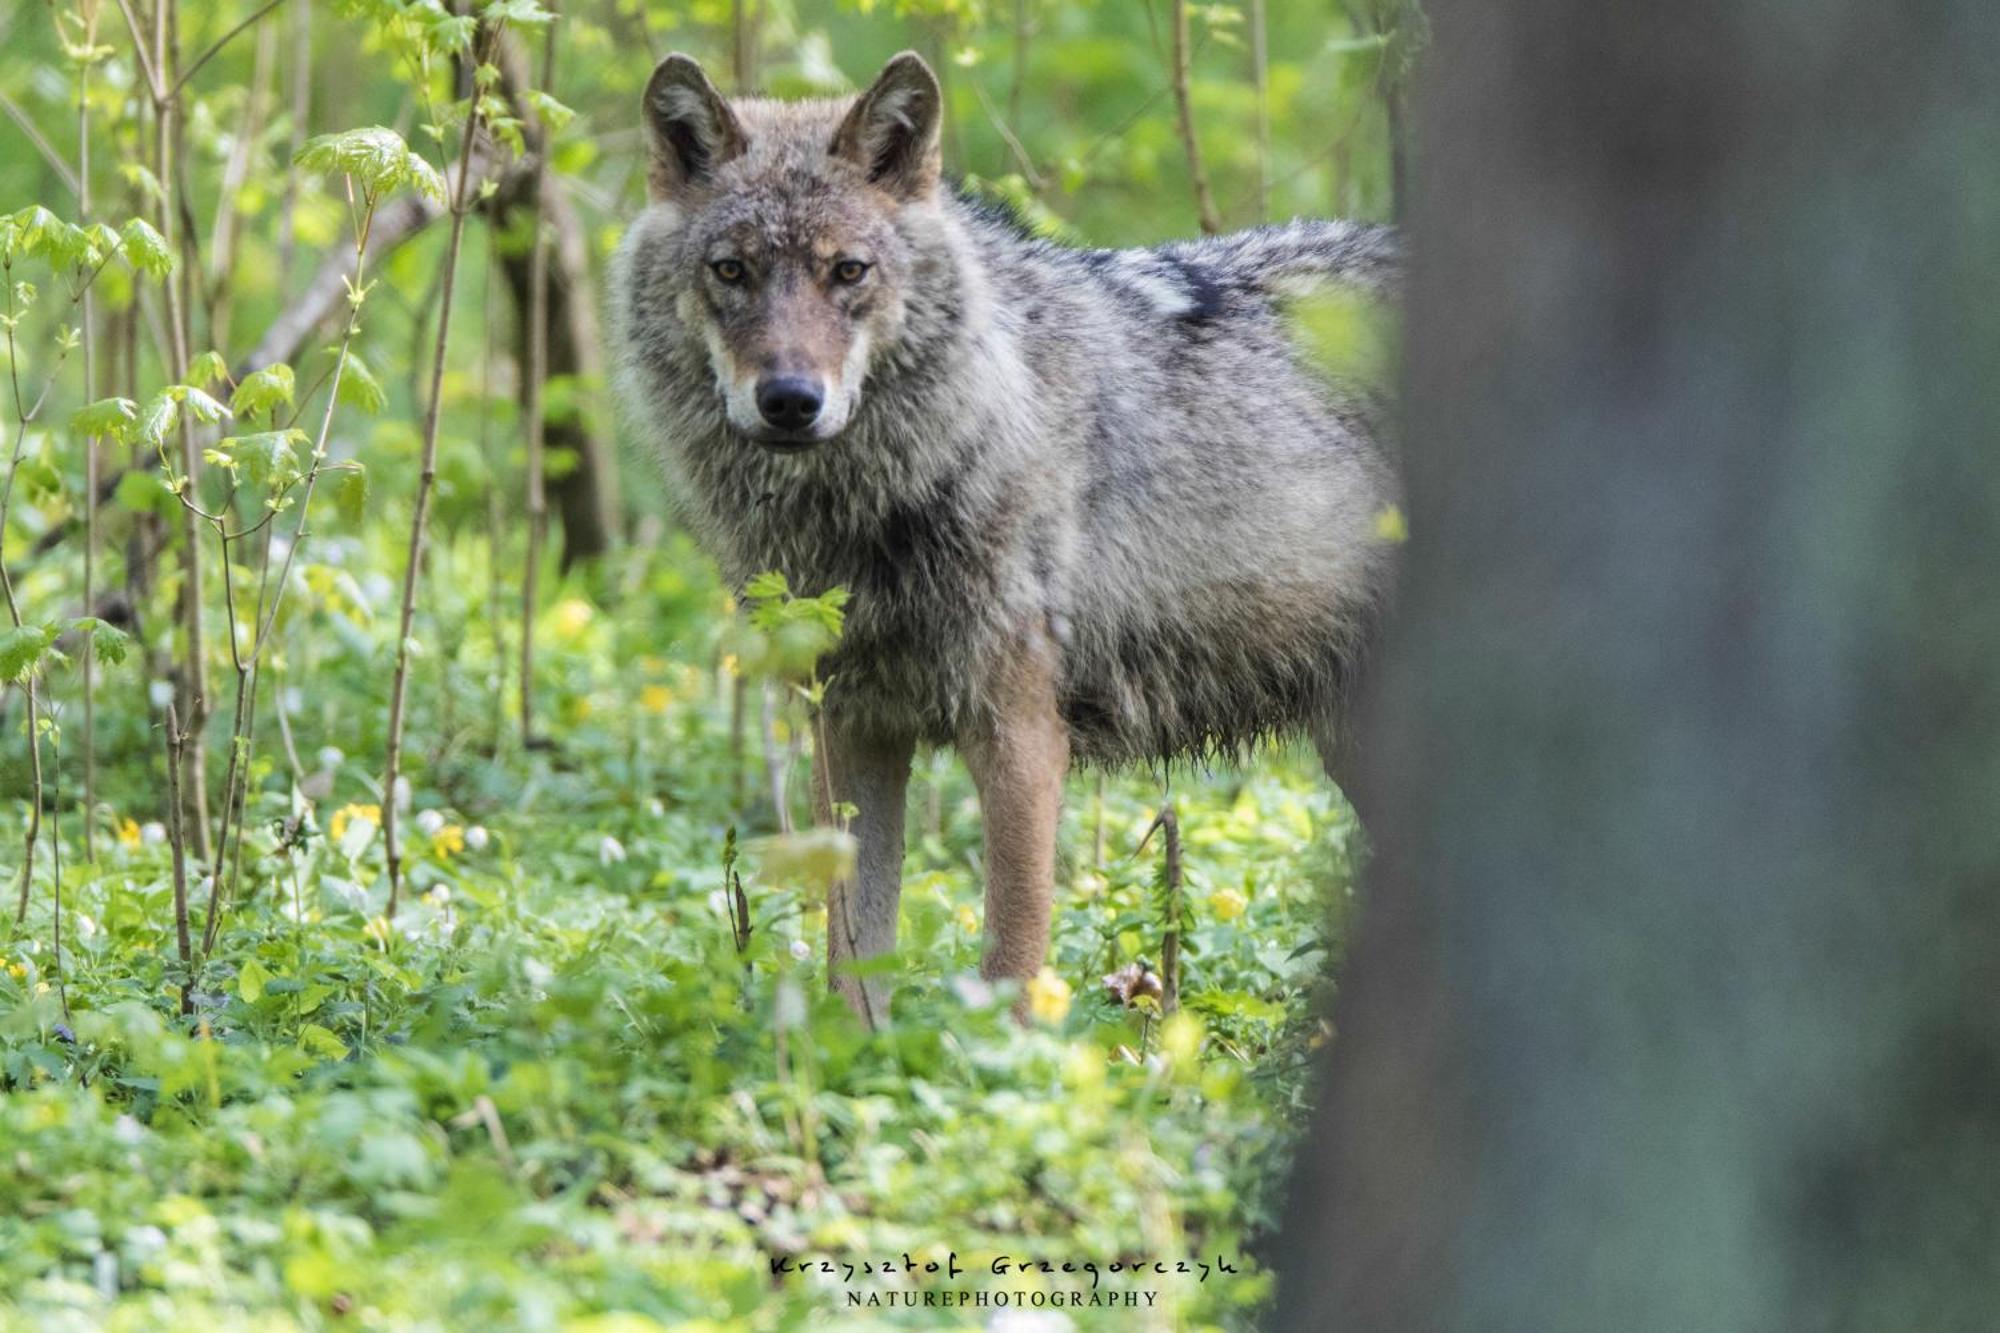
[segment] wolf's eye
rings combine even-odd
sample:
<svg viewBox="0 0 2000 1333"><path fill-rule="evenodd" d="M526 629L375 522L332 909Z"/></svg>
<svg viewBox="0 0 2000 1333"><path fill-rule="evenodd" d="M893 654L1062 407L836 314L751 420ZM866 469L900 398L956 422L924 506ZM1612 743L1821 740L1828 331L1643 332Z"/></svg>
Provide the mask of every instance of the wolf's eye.
<svg viewBox="0 0 2000 1333"><path fill-rule="evenodd" d="M867 273L870 266L863 261L852 259L845 259L836 263L833 268L833 276L838 283L845 285L852 285L860 282Z"/></svg>
<svg viewBox="0 0 2000 1333"><path fill-rule="evenodd" d="M711 267L717 278L724 283L733 285L742 281L747 273L741 261L733 259L723 259L712 262Z"/></svg>

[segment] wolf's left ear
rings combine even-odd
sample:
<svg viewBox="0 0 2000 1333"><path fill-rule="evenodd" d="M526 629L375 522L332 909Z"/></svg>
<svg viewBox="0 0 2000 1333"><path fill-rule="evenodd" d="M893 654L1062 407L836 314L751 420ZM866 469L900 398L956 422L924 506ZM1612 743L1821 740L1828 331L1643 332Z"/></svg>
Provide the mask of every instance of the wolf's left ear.
<svg viewBox="0 0 2000 1333"><path fill-rule="evenodd" d="M941 172L940 148L941 88L932 70L917 53L906 51L889 60L873 85L859 98L834 135L829 151L861 166L872 183L899 200L914 201L935 191Z"/></svg>
<svg viewBox="0 0 2000 1333"><path fill-rule="evenodd" d="M670 198L711 175L716 168L742 152L748 140L739 121L693 58L676 52L663 59L652 74L643 96L642 119L651 151L649 182L655 199Z"/></svg>

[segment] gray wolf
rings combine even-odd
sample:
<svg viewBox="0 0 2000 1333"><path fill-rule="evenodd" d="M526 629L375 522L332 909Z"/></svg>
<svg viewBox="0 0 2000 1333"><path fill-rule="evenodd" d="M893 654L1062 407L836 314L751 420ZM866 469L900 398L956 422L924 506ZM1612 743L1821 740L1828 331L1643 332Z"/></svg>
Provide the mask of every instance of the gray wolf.
<svg viewBox="0 0 2000 1333"><path fill-rule="evenodd" d="M1391 573L1376 519L1397 491L1369 418L1301 364L1279 310L1284 293L1327 277L1383 289L1400 269L1393 231L1351 223L1303 222L1143 250L1081 250L1052 245L947 188L940 175L940 85L920 57L903 53L858 98L830 101L725 100L686 55L660 62L643 95L651 202L630 226L612 269L609 298L621 399L633 428L656 444L687 522L733 580L774 568L806 595L843 585L852 594L845 634L828 660L818 798L855 804L856 874L829 896L829 966L833 984L870 1023L886 1016L887 983L841 967L894 948L907 776L915 745L955 745L976 780L985 825L985 975L1020 980L1043 967L1049 939L1059 800L1068 765L1228 757L1266 736L1305 732L1335 765L1343 704L1370 641Z"/></svg>

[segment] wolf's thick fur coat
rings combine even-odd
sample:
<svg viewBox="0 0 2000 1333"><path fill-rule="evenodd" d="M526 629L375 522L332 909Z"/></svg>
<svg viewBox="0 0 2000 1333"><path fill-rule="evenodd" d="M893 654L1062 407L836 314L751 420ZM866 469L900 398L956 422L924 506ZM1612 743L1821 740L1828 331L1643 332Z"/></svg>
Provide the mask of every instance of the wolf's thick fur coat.
<svg viewBox="0 0 2000 1333"><path fill-rule="evenodd" d="M852 593L844 637L824 666L828 723L890 771L913 742L991 748L1023 710L1046 706L1054 733L1031 743L1040 763L1154 761L1237 751L1264 735L1307 732L1329 757L1345 696L1386 593L1391 550L1376 534L1396 484L1368 418L1300 362L1280 306L1283 294L1324 277L1386 288L1399 266L1395 234L1375 225L1304 221L1143 250L1082 250L1052 244L937 184L935 82L915 57L900 57L862 100L723 103L684 57L664 62L648 93L656 201L632 224L616 260L609 296L621 390L630 421L664 458L675 502L732 580L776 568L803 594L843 585ZM745 310L710 275L718 244L772 257L867 253L868 281L804 338L830 340L817 355L846 421L834 438L782 454L756 444L730 406L776 333L744 324L799 316ZM900 866L900 809L893 848L862 849ZM989 971L1031 975L1040 955ZM989 864L996 815L988 799Z"/></svg>

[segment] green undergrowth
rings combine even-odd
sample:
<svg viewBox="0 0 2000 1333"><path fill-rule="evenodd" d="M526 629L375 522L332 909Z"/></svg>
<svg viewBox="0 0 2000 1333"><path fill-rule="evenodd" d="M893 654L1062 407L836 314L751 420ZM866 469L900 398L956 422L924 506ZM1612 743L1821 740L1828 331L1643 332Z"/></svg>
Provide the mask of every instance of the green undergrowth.
<svg viewBox="0 0 2000 1333"><path fill-rule="evenodd" d="M550 747L492 744L491 659L469 623L420 701L414 731L444 738L420 755L405 823L413 861L398 915L388 920L379 805L366 714L386 645L364 612L370 579L321 579L312 695L278 689L305 779L263 757L242 901L228 906L185 1015L150 728L116 698L96 864L81 859L76 815L63 823L63 949L57 968L46 874L0 968L0 1323L21 1328L794 1328L826 1323L978 1328L1021 1309L1080 1328L1246 1326L1271 1290L1257 1251L1274 1223L1321 1029L1312 1015L1348 883L1349 816L1303 754L1271 751L1245 770L1171 775L1184 847L1182 1013L1121 1006L1103 978L1136 960L1161 966L1168 899L1159 836L1139 847L1167 788L1152 774L1071 778L1054 949L1025 1028L979 980L979 818L969 781L948 755L918 757L892 1023L871 1035L825 990L815 841L775 838L753 688L738 760L723 646L656 630L716 618L700 561L676 545L633 566L647 571L615 615L574 589L543 618ZM774 1260L903 1263L945 1272L773 1273ZM751 934L739 950L724 873L733 831ZM1208 1261L1210 1273L1109 1272L1111 1263ZM1075 1304L1092 1294L1152 1293L1150 1306ZM191 886L198 942L206 884ZM804 812L802 759L789 795Z"/></svg>

